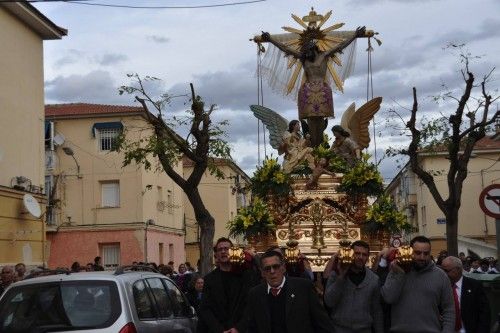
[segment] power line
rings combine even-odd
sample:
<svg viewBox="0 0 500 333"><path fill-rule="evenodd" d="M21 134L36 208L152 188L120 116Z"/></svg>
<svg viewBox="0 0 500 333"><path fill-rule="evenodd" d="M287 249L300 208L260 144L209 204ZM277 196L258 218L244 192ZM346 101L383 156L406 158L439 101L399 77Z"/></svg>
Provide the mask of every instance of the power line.
<svg viewBox="0 0 500 333"><path fill-rule="evenodd" d="M236 2L219 4L204 5L186 6L141 6L121 5L117 5L98 3L93 3L81 2L84 1L89 1L87 0L78 0L74 1L64 0L49 0L55 2L60 1L58 2L63 2L71 4L94 6L109 7L116 8L139 9L190 9L209 8L231 6L242 5L263 2L267 0L257 0ZM46 1L34 0L30 2L44 2Z"/></svg>

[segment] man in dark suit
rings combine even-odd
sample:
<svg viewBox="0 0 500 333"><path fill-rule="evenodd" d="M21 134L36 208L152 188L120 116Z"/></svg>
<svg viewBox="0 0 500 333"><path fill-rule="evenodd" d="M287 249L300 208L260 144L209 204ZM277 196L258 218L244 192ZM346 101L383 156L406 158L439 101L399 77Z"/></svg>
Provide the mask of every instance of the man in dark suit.
<svg viewBox="0 0 500 333"><path fill-rule="evenodd" d="M310 280L301 278L285 277L285 262L282 254L272 250L264 253L260 259L260 269L265 282L251 289L248 295L246 315L248 333L310 333L333 332L333 327L327 314L322 306Z"/></svg>
<svg viewBox="0 0 500 333"><path fill-rule="evenodd" d="M236 269L231 263L229 257L229 250L233 245L229 239L225 238L219 238L214 247L214 251L218 267L204 277L203 295L198 314L199 316L197 333L236 333L244 331L244 314L247 294L250 288L259 283L259 274L250 267L240 268Z"/></svg>
<svg viewBox="0 0 500 333"><path fill-rule="evenodd" d="M442 261L441 267L446 273L450 280L454 291L455 303L455 308L460 314L456 322L455 328L457 332L476 333L486 333L490 332L490 311L489 304L481 283L479 281L463 276L463 269L462 262L458 257L449 256Z"/></svg>

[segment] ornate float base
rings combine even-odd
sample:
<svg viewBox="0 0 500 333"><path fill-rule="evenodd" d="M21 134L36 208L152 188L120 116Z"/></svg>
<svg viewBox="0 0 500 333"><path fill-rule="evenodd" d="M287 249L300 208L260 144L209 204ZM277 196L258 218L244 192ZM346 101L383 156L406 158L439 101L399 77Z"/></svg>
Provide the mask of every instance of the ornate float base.
<svg viewBox="0 0 500 333"><path fill-rule="evenodd" d="M360 224L364 221L367 204L366 198L362 200L350 198L344 193L336 192L340 183L341 175L334 177L327 175L323 175L319 178L317 189L307 190L305 186L309 177L294 177L292 188L294 193L287 198L270 198L268 204L278 225L276 232L278 246L286 246L291 239L297 241L300 252L306 256L310 263L313 271L323 271L332 254L338 251L340 240L347 240L351 242L362 239Z"/></svg>
<svg viewBox="0 0 500 333"><path fill-rule="evenodd" d="M245 236L249 245L254 247L257 252L263 252L265 251L272 246L277 245L277 241L275 235L271 233L268 234L250 235Z"/></svg>

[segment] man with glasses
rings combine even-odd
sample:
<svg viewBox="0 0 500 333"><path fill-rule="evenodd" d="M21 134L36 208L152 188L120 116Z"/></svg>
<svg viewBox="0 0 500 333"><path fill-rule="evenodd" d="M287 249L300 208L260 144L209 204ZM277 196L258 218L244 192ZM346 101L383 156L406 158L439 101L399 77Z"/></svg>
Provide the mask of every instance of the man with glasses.
<svg viewBox="0 0 500 333"><path fill-rule="evenodd" d="M233 269L229 256L229 250L233 245L231 241L227 238L219 238L214 247L214 253L217 267L205 276L204 280L203 295L199 310L198 333L233 333L244 332L244 320L243 320L248 290L259 282L258 274L253 269L237 270Z"/></svg>
<svg viewBox="0 0 500 333"><path fill-rule="evenodd" d="M441 267L451 281L453 291L456 317L455 328L456 332L464 333L465 332L490 332L490 310L487 298L481 283L474 279L463 276L463 265L461 259L453 256L448 256L442 262Z"/></svg>
<svg viewBox="0 0 500 333"><path fill-rule="evenodd" d="M248 296L246 316L248 321L247 333L311 333L332 332L333 328L326 312L321 305L317 295L310 280L301 278L285 277L285 262L282 254L273 250L269 250L260 257L260 269L265 282L251 289Z"/></svg>
<svg viewBox="0 0 500 333"><path fill-rule="evenodd" d="M331 317L335 328L335 332L356 333L383 333L383 315L380 300L380 289L378 276L366 267L369 256L369 245L363 241L355 241L351 246L354 253L354 259L352 264L346 265L340 263L334 254L332 260L337 264L335 269L330 276L327 283L324 297L325 305L331 309Z"/></svg>
<svg viewBox="0 0 500 333"><path fill-rule="evenodd" d="M430 240L423 236L417 236L411 240L410 245L413 250L411 266L402 268L396 259L390 263L390 270L385 283L381 289L381 293L384 300L391 305L391 332L420 333L424 332L431 333L437 332L450 333L455 332L455 308L452 289L447 275L435 265L431 258L431 247Z"/></svg>

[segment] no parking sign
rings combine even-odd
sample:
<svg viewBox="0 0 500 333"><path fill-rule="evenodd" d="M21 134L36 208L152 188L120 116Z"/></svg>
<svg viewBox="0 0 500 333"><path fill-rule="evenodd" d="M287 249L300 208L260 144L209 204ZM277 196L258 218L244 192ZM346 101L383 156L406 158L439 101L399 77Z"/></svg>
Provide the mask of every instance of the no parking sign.
<svg viewBox="0 0 500 333"><path fill-rule="evenodd" d="M500 184L494 184L486 187L481 193L479 197L479 203L481 208L485 214L492 217L496 219L500 219Z"/></svg>

